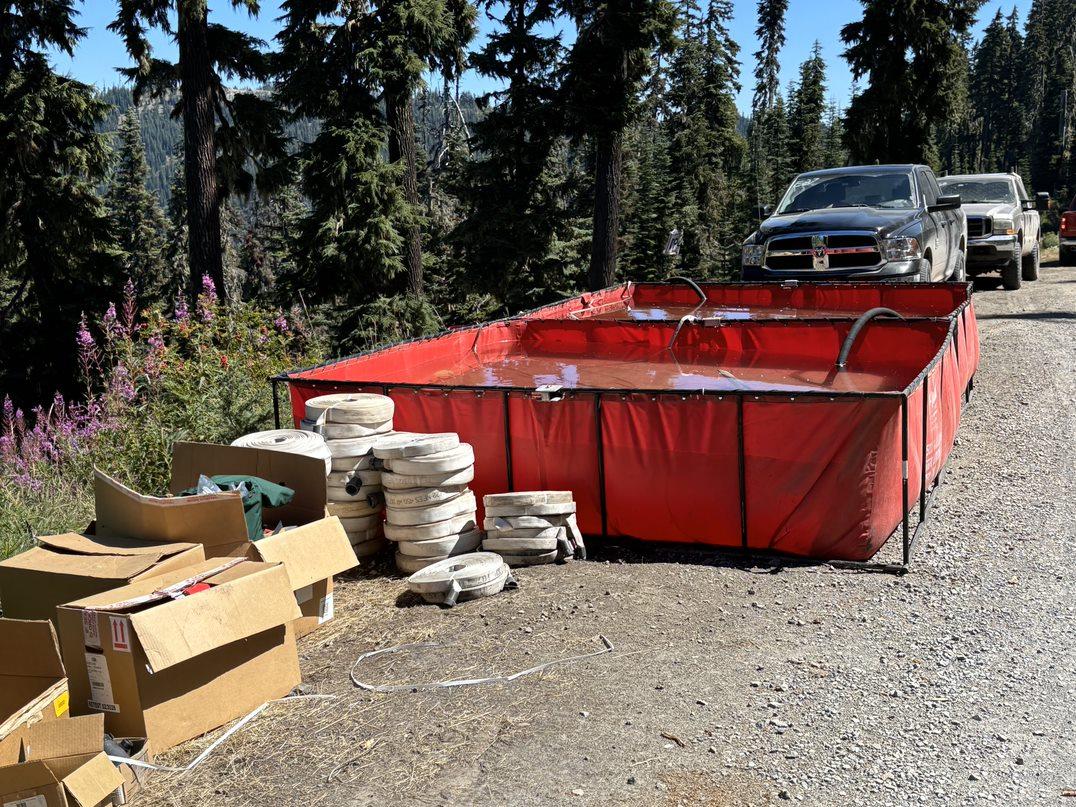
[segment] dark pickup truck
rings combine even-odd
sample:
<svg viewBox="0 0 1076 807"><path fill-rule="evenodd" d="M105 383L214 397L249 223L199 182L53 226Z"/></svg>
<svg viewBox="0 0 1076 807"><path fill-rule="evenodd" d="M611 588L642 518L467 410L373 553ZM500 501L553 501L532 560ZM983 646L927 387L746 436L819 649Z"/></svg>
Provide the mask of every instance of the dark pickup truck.
<svg viewBox="0 0 1076 807"><path fill-rule="evenodd" d="M910 165L862 166L813 171L797 176L774 211L762 211L768 216L742 246L742 277L745 281L794 279L815 280L855 280L933 281L965 279L967 224L959 196L943 196L934 173L928 166Z"/></svg>

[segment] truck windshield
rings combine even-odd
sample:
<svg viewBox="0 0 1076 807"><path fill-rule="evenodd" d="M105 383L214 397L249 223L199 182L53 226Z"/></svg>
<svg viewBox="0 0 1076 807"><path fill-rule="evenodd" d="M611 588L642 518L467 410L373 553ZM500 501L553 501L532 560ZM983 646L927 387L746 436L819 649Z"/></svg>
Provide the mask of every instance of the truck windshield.
<svg viewBox="0 0 1076 807"><path fill-rule="evenodd" d="M871 207L897 209L910 209L914 207L911 176L907 173L865 171L861 173L846 173L823 175L801 175L795 179L776 210L776 215L830 208L853 207Z"/></svg>
<svg viewBox="0 0 1076 807"><path fill-rule="evenodd" d="M946 195L960 195L962 204L999 203L1016 204L1018 200L1011 181L1002 179L990 180L973 180L950 178L939 178L939 184Z"/></svg>

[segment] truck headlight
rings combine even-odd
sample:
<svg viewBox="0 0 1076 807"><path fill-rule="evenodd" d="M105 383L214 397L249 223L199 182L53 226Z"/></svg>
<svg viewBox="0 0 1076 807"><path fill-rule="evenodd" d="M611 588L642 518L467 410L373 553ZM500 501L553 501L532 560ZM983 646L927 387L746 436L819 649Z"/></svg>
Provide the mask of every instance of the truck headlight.
<svg viewBox="0 0 1076 807"><path fill-rule="evenodd" d="M919 241L913 237L897 237L882 240L882 254L886 261L900 261L920 258L922 254Z"/></svg>
<svg viewBox="0 0 1076 807"><path fill-rule="evenodd" d="M761 266L765 256L765 244L749 244L743 246L742 257L742 264L745 266Z"/></svg>
<svg viewBox="0 0 1076 807"><path fill-rule="evenodd" d="M994 217L992 220L992 231L994 235L1015 235L1016 233L1013 219L1006 217Z"/></svg>

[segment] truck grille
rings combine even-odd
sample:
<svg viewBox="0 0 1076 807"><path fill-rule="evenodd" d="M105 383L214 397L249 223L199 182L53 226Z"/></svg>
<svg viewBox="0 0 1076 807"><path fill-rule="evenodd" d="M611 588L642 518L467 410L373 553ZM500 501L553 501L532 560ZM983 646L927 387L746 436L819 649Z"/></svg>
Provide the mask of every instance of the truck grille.
<svg viewBox="0 0 1076 807"><path fill-rule="evenodd" d="M968 238L981 238L990 234L992 227L992 220L988 217L972 216L967 218Z"/></svg>
<svg viewBox="0 0 1076 807"><path fill-rule="evenodd" d="M829 269L837 270L875 267L882 262L877 239L871 234L808 234L810 235L778 236L768 241L765 268L778 271L815 270L815 254L813 240L816 235L823 235L825 239L825 251Z"/></svg>

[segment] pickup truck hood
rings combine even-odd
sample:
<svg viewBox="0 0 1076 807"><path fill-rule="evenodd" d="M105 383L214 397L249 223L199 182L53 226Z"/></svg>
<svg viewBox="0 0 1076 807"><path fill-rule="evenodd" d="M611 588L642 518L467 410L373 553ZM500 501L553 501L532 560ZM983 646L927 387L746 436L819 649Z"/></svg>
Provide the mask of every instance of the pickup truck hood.
<svg viewBox="0 0 1076 807"><path fill-rule="evenodd" d="M761 238L766 239L772 236L806 232L835 232L855 230L875 232L879 237L885 237L915 220L920 212L915 209L888 210L876 208L829 208L795 214L771 216L758 227Z"/></svg>
<svg viewBox="0 0 1076 807"><path fill-rule="evenodd" d="M966 203L961 206L968 216L981 216L1014 215L1016 211L1015 206L1007 203Z"/></svg>

